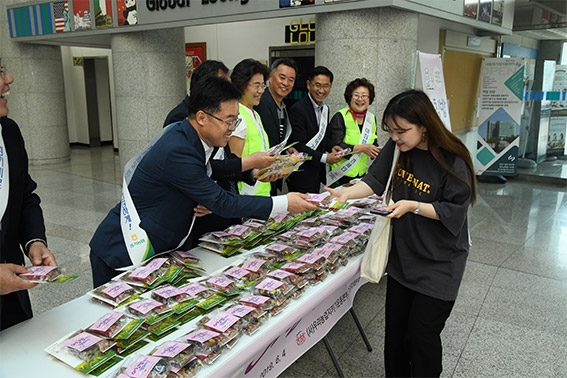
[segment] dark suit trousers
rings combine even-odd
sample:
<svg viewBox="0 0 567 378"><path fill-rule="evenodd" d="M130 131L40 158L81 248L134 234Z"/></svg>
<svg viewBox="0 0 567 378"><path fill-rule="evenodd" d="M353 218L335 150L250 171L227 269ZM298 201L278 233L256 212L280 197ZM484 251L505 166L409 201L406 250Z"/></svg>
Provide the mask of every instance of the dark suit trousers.
<svg viewBox="0 0 567 378"><path fill-rule="evenodd" d="M0 331L8 328L25 320L29 319L33 316L28 293L25 289L24 291L15 292L0 296Z"/></svg>

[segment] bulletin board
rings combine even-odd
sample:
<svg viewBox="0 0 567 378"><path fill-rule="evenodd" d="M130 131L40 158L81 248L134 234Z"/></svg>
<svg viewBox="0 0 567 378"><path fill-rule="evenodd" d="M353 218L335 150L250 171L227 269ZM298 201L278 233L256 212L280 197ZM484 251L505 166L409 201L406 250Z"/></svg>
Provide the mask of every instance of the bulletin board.
<svg viewBox="0 0 567 378"><path fill-rule="evenodd" d="M477 110L479 94L481 69L482 59L492 56L483 54L454 50L444 49L442 54L443 62L443 67L447 96L449 103L449 111L452 128L453 131L460 130L464 130L477 125Z"/></svg>

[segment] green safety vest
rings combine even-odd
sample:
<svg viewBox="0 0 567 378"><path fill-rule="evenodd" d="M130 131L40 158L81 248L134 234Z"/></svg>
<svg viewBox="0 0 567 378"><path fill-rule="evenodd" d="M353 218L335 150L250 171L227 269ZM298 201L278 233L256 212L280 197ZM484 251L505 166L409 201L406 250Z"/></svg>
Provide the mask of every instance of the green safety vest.
<svg viewBox="0 0 567 378"><path fill-rule="evenodd" d="M343 142L352 145L360 144L361 136L361 132L358 124L352 114L348 112L349 107L348 106L338 111L342 114L344 120L346 132ZM352 177L356 177L364 175L366 173L367 167L368 155L362 153L360 158L356 165L346 172L345 176ZM373 144L376 139L376 135L377 127L375 117L372 121L372 132L367 144ZM331 169L335 168L346 161L348 159L344 158L337 163L331 165Z"/></svg>
<svg viewBox="0 0 567 378"><path fill-rule="evenodd" d="M241 157L243 158L250 155L255 152L264 151L264 139L266 142L266 148L270 148L267 134L264 130L259 114L255 111L254 112L262 127L263 138L259 131L255 121L248 112L244 109L244 105L239 104L239 112L246 126L246 136ZM256 191L252 195L265 196L270 196L271 184L270 182L258 182L256 186ZM239 192L245 183L243 182L238 182Z"/></svg>

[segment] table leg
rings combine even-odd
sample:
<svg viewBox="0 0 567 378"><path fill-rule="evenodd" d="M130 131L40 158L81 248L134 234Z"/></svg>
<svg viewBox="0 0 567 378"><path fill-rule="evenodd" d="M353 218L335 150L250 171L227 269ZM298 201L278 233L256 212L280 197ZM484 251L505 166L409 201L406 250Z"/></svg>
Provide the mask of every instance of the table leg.
<svg viewBox="0 0 567 378"><path fill-rule="evenodd" d="M363 328L362 327L360 323L356 313L353 307L350 307L350 312L354 320L363 340L366 345L367 349L369 352L373 350L372 346L371 346Z"/></svg>
<svg viewBox="0 0 567 378"><path fill-rule="evenodd" d="M339 375L339 377L344 378L344 375L341 367L328 341L326 335L324 338L323 336L323 341L326 347L331 358L336 370Z"/></svg>

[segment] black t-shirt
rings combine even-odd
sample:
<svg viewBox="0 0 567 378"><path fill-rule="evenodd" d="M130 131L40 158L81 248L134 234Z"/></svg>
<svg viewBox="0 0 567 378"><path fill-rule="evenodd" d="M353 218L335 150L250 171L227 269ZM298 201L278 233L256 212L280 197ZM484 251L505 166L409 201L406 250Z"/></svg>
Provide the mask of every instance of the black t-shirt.
<svg viewBox="0 0 567 378"><path fill-rule="evenodd" d="M392 220L393 228L392 245L387 268L388 273L401 284L417 292L442 300L455 300L464 271L469 249L469 239L467 217L471 194L470 186L450 173L437 162L429 151L415 148L400 154L400 159L410 159L409 165L403 168L398 166L393 179L393 190L392 197L395 202L404 199L432 204L440 220L435 220L411 213L407 213L400 218ZM363 179L375 192L381 195L388 178L395 144L390 139ZM450 166L470 185L472 179L470 170L462 159L447 152L444 154Z"/></svg>

